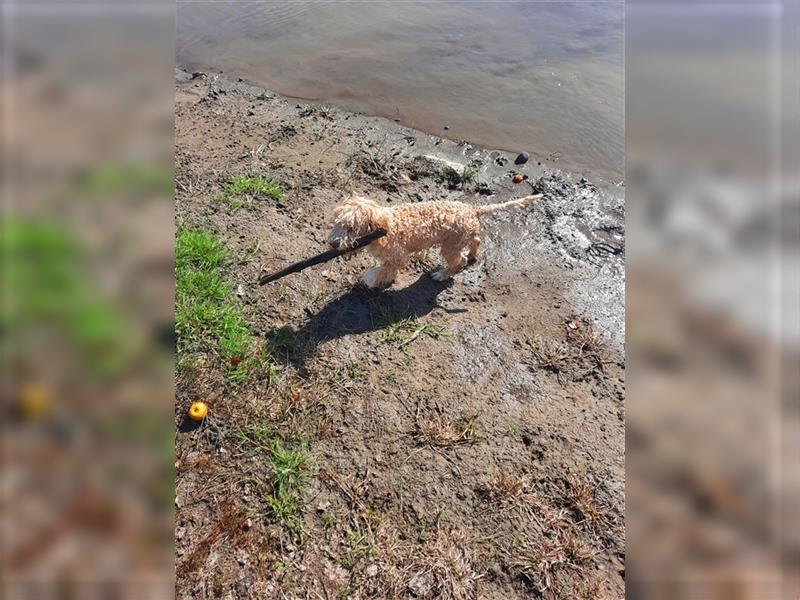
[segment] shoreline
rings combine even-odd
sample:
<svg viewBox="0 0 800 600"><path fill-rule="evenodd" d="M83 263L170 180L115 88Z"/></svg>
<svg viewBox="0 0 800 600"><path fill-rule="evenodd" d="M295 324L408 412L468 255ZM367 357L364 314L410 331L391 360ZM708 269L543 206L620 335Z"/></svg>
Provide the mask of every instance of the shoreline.
<svg viewBox="0 0 800 600"><path fill-rule="evenodd" d="M351 109L336 102L316 98L295 96L283 93L254 78L247 72L211 70L202 65L193 67L182 63L176 66L176 71L189 72L201 72L208 76L221 77L233 83L243 83L249 86L266 90L290 102L319 104L329 106L338 110L369 118L379 118L417 132L439 138L457 144L465 141L471 144L470 139L461 139L449 136L443 125L442 130L435 132L417 126L393 115L378 113L374 114ZM599 170L564 159L559 150L551 150L528 148L512 149L504 147L484 146L476 143L475 146L515 156L524 152L529 154L531 160L541 162L545 168L554 169L579 177L585 177L596 182L599 187L610 190L614 188L624 188L625 182L624 166L622 173L604 170Z"/></svg>

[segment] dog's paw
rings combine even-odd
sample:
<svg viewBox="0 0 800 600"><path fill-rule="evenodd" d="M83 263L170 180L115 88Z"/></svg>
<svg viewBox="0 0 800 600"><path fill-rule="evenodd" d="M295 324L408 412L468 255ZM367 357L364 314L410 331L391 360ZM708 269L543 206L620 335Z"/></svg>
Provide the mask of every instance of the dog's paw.
<svg viewBox="0 0 800 600"><path fill-rule="evenodd" d="M448 279L449 275L445 269L441 269L436 271L431 274L432 278L437 281L442 282Z"/></svg>

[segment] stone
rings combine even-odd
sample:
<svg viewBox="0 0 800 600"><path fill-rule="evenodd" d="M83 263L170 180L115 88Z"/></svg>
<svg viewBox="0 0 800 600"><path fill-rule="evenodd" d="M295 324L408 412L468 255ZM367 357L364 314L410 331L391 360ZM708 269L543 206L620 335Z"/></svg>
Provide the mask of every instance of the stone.
<svg viewBox="0 0 800 600"><path fill-rule="evenodd" d="M529 157L528 153L523 152L518 155L515 160L515 164L518 165L524 164L529 161Z"/></svg>

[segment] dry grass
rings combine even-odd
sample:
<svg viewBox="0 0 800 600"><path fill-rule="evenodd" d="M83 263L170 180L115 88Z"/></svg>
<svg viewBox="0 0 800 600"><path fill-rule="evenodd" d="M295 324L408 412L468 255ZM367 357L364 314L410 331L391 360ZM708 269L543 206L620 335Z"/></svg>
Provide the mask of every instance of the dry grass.
<svg viewBox="0 0 800 600"><path fill-rule="evenodd" d="M476 427L477 415L459 417L454 420L444 414L437 414L432 417L418 420L415 436L419 442L441 447L448 447L474 443L480 440L476 435Z"/></svg>
<svg viewBox="0 0 800 600"><path fill-rule="evenodd" d="M224 539L228 539L232 545L237 546L244 544L247 533L246 523L247 519L241 509L237 508L232 500L226 499L219 506L217 511L220 516L209 533L198 542L187 557L176 566L176 575L180 580L196 572L203 566L213 547Z"/></svg>
<svg viewBox="0 0 800 600"><path fill-rule="evenodd" d="M601 337L593 328L591 324L576 319L568 320L567 327L567 339L573 346L577 348L579 355L585 352L592 354L599 355L603 352L603 343Z"/></svg>
<svg viewBox="0 0 800 600"><path fill-rule="evenodd" d="M543 339L539 334L532 334L525 340L530 348L534 359L538 367L556 374L559 381L563 385L562 376L568 372L571 355L570 349L562 344L552 340Z"/></svg>
<svg viewBox="0 0 800 600"><path fill-rule="evenodd" d="M570 507L576 514L583 524L590 530L597 533L602 533L608 530L610 526L610 521L606 513L599 508L595 492L586 482L575 477L570 477L565 483L564 497Z"/></svg>
<svg viewBox="0 0 800 600"><path fill-rule="evenodd" d="M564 583L559 576L564 575L576 577L580 583L585 582L591 561L596 552L568 529L556 529L554 537L539 541L525 543L509 553L508 564L522 574L536 589L539 593L543 593L557 584L562 588ZM559 589L559 597L564 597L562 593Z"/></svg>
<svg viewBox="0 0 800 600"><path fill-rule="evenodd" d="M368 588L373 597L390 598L410 596L423 599L462 600L478 598L477 584L483 575L476 570L480 559L479 540L462 529L455 527L440 527L422 544L402 541L396 530L386 528L379 537L380 549L376 562L378 575Z"/></svg>
<svg viewBox="0 0 800 600"><path fill-rule="evenodd" d="M501 471L485 485L485 490L490 500L498 502L506 502L512 500L523 500L528 491L530 482L529 477L516 475Z"/></svg>

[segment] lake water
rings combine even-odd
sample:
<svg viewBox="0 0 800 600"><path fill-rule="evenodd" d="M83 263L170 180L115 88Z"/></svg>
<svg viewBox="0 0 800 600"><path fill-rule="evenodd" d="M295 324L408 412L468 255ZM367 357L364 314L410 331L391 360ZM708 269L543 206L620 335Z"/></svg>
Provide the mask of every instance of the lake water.
<svg viewBox="0 0 800 600"><path fill-rule="evenodd" d="M546 164L581 173L612 183L624 178L624 1L544 2L336 2L305 0L292 2L178 2L177 62L190 68L220 70L244 76L284 95L332 103L354 111L396 119L402 124L456 140L464 139L487 148L529 152Z"/></svg>

